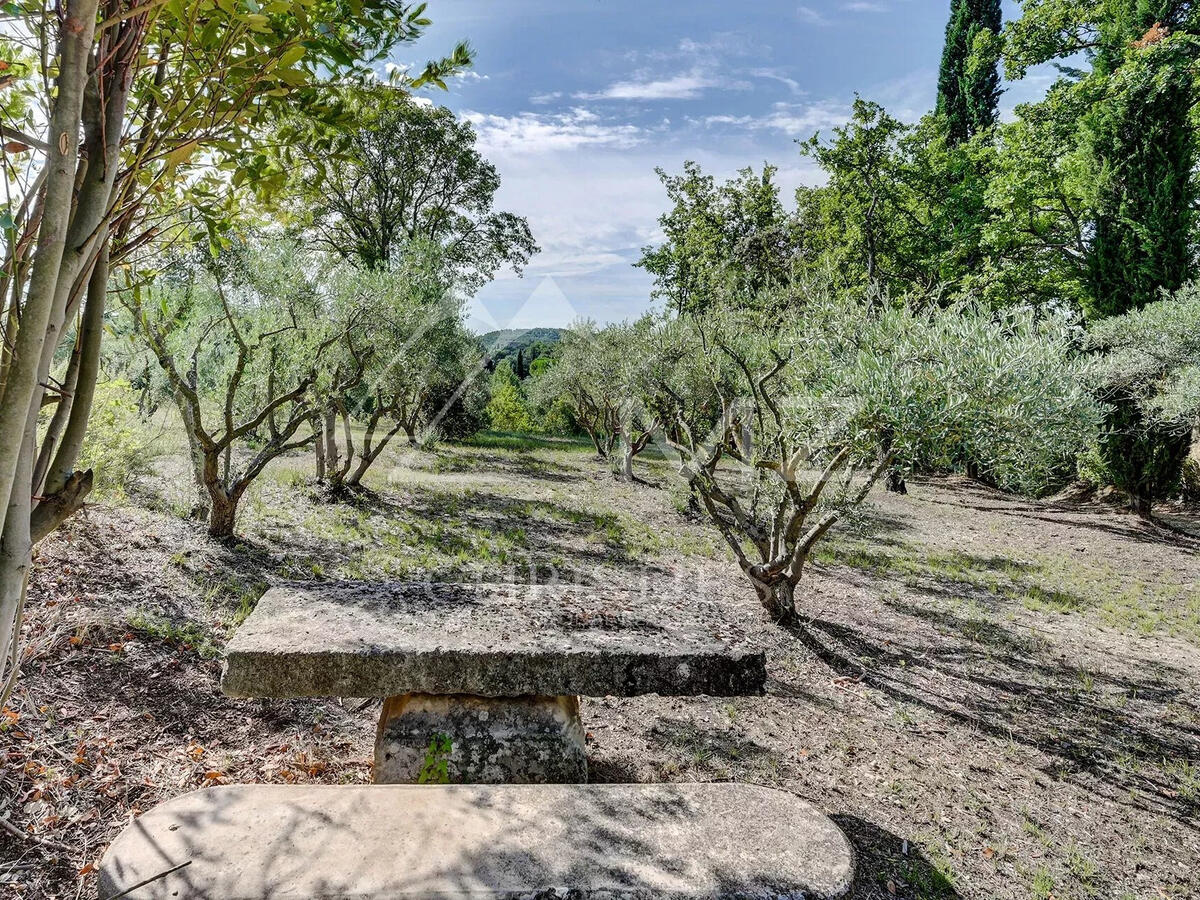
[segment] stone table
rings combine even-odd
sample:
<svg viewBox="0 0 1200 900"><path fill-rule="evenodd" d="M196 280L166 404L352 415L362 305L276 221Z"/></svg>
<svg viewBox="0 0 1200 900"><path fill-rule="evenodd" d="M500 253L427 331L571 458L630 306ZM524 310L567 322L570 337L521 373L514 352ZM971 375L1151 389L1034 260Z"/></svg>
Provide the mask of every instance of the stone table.
<svg viewBox="0 0 1200 900"><path fill-rule="evenodd" d="M720 603L694 596L662 597L635 590L555 585L541 586L407 583L369 584L340 582L307 584L269 589L228 645L222 678L222 691L235 698L378 697L385 700L377 734L373 780L379 783L417 782L423 769L437 770L444 762L451 782L565 783L586 781L586 754L579 708L580 696L693 695L735 696L761 694L765 680L765 655L750 644L752 622L744 630L728 620Z"/></svg>

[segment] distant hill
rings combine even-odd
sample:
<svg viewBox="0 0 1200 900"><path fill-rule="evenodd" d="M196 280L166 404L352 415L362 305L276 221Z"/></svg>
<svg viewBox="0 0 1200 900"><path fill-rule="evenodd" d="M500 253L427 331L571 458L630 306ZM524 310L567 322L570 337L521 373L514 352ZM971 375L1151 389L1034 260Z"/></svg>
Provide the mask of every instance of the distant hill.
<svg viewBox="0 0 1200 900"><path fill-rule="evenodd" d="M538 342L553 344L560 340L563 330L555 328L533 328L531 329L505 329L490 332L481 336L480 340L486 352L498 359L516 355L519 350L524 350Z"/></svg>

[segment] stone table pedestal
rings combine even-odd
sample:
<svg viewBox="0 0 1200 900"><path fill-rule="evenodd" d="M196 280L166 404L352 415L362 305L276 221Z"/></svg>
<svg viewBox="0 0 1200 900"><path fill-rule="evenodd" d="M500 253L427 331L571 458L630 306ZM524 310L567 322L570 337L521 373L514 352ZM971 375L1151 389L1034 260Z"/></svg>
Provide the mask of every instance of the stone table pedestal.
<svg viewBox="0 0 1200 900"><path fill-rule="evenodd" d="M510 698L411 693L386 699L377 732L372 780L379 784L419 783L423 772L450 783L479 784L544 784L587 783L585 735L579 713L578 696L527 696ZM444 765L444 779L437 777L439 763Z"/></svg>

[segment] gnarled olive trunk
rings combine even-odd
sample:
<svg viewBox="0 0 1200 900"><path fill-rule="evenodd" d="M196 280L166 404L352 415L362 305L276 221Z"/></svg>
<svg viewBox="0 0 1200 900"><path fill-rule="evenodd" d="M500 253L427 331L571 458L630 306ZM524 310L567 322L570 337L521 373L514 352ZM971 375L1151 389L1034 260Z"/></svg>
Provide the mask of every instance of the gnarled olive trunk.
<svg viewBox="0 0 1200 900"><path fill-rule="evenodd" d="M234 533L238 504L242 494L241 490L226 491L220 484L209 486L210 499L208 521L208 533L211 537L225 539L232 537Z"/></svg>
<svg viewBox="0 0 1200 900"><path fill-rule="evenodd" d="M783 577L766 583L752 578L758 598L772 620L778 624L785 625L793 624L798 619L795 604L795 589L797 582L787 577Z"/></svg>
<svg viewBox="0 0 1200 900"><path fill-rule="evenodd" d="M415 425L406 424L402 418L389 407L384 406L380 396L379 403L368 421L364 435L362 448L359 454L358 462L346 480L346 484L351 487L359 487L366 473L385 448L400 430L404 429L408 435L410 444L415 442ZM395 424L375 443L378 428L381 421L390 410L396 418Z"/></svg>

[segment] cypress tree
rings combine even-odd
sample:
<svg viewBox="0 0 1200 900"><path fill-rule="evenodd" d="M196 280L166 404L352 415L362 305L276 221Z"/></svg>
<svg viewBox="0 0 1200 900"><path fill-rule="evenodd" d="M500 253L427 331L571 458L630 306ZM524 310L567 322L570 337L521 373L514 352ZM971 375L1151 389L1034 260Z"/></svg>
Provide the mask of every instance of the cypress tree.
<svg viewBox="0 0 1200 900"><path fill-rule="evenodd" d="M949 140L952 145L963 143L996 124L1000 81L995 45L987 40L987 32L993 38L999 34L1002 21L1001 0L952 0L939 75L937 112L946 119Z"/></svg>

